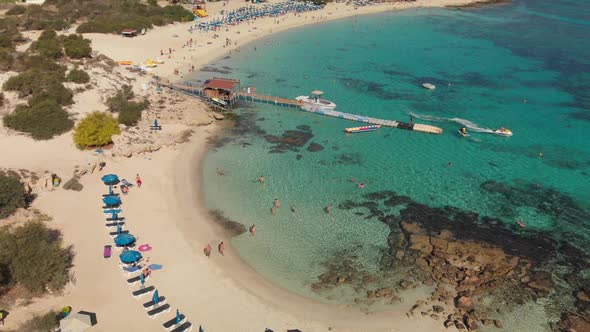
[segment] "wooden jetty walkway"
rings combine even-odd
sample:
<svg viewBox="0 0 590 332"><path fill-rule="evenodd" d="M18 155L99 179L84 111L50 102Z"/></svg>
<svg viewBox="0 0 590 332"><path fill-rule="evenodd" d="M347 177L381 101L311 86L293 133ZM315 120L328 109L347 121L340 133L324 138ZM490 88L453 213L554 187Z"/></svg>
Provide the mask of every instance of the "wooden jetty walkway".
<svg viewBox="0 0 590 332"><path fill-rule="evenodd" d="M323 110L311 107L304 107L302 102L295 100L272 96L257 94L255 87L250 87L236 93L236 99L251 102L257 102L275 105L285 107L294 107L307 112L368 124L392 127L426 133L437 134L442 134L444 129L429 125L413 123L406 123L393 120L387 120L358 115L331 110ZM156 83L162 86L192 96L199 97L209 104L216 107L223 108L213 102L204 93L202 88L194 85L172 84L168 84ZM235 99L229 100L234 101Z"/></svg>

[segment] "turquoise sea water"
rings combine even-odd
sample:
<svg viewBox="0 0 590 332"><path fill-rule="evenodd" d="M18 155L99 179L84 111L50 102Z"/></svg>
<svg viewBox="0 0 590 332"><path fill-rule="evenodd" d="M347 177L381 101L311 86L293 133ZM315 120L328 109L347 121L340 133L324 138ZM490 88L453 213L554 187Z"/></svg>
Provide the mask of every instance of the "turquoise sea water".
<svg viewBox="0 0 590 332"><path fill-rule="evenodd" d="M256 86L259 93L293 98L319 88L338 105L336 110L375 117L408 121L412 113L418 122L440 126L446 131L441 137L385 127L373 133L345 135L343 129L357 124L271 105L250 104L238 110L237 127L227 132L225 141L206 155L203 172L208 175L222 167L227 176L205 176L204 191L207 205L246 225L256 224L258 232L255 238L245 235L234 238L231 243L245 261L274 283L308 297L327 302L348 303L353 299L346 289L319 294L309 287L325 269L323 263L342 255L355 254L366 270L377 271L386 248L389 227L375 218L369 219L337 206L346 200L361 201L367 192L390 190L430 207L450 206L497 219L511 228L518 219L527 223L526 231L512 229L519 234L537 234L565 242L587 253L590 236L590 42L590 8L581 0L560 0L551 2L515 1L509 5L472 10L424 9L346 19L285 32L245 47L213 66L231 70L227 76L241 79L244 85ZM292 129L303 138L307 130L307 125L313 136L305 144L277 154L264 135L280 136ZM456 131L466 119L480 128L509 127L515 134L509 138L471 131L471 138L461 138ZM550 313L523 307L533 321L540 321ZM283 203L275 217L269 212L276 197ZM325 148L313 153L306 149L314 141ZM431 91L421 88L423 82L435 83L438 89ZM262 174L267 180L263 187L254 181ZM326 214L323 209L328 204L335 205L331 214ZM365 189L356 188L358 181L367 184ZM204 73L203 78L220 74ZM520 330L540 330L529 327Z"/></svg>

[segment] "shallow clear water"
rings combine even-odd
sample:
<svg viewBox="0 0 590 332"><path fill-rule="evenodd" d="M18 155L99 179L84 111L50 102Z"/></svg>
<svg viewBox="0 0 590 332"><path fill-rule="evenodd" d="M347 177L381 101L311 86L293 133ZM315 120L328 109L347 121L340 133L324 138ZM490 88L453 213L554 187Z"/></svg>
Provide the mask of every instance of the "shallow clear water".
<svg viewBox="0 0 590 332"><path fill-rule="evenodd" d="M588 244L590 221L586 218L590 204L590 44L590 11L583 1L565 0L550 2L516 1L510 5L473 10L422 9L354 18L292 30L253 44L214 65L231 67L230 77L242 79L242 85L256 86L259 93L293 98L319 88L338 105L336 110L380 118L407 121L412 113L418 122L443 127L445 135L437 136L386 128L371 133L344 135L343 129L356 123L269 105L254 104L237 111L242 117L237 132L227 132L232 141L209 152L204 161L204 174L214 176L217 167L224 169L226 177L206 176L204 189L207 205L248 226L255 223L258 231L255 238L245 235L232 239L232 244L243 259L270 280L299 294L329 302L350 302L350 294L334 293L319 295L310 290L310 286L324 270L322 263L346 252L358 255L367 270L376 270L387 243L388 227L375 219L368 220L336 206L347 199L360 200L364 193L387 189L433 207L451 206L500 219L511 226L517 220L525 220L527 227L570 242L581 248ZM298 151L269 153L273 146L253 129L277 136L300 125L310 126L313 137ZM571 197L581 219L560 215L539 207L547 199L560 195ZM466 119L484 129L506 126L515 133L509 138L471 131L470 138L461 138L456 131ZM511 189L510 199L481 185L491 179ZM275 197L283 203L276 217L270 212ZM325 147L316 153L305 150L312 141ZM423 82L432 82L438 87L432 91L421 88ZM328 203L335 206L331 215L322 211ZM262 174L267 180L263 188L255 180ZM366 189L356 188L356 182L365 182ZM518 189L528 198L519 201ZM288 209L295 205L295 214Z"/></svg>

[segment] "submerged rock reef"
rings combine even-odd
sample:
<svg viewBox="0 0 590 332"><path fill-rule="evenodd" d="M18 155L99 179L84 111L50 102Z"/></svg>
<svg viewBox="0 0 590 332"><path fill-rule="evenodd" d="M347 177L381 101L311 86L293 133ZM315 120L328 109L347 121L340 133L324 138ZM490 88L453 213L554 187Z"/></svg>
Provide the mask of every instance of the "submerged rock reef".
<svg viewBox="0 0 590 332"><path fill-rule="evenodd" d="M482 326L504 327L501 316L517 306L545 298L555 305L545 308L553 331L590 331L590 289L581 273L588 269L590 256L575 245L584 242L562 241L560 236L532 230L523 230L506 225L502 220L449 206L432 207L416 202L408 196L399 195L391 190L367 193L363 202L345 201L339 205L339 209L350 210L360 217L379 220L389 227L388 248L382 254L380 272L367 272L355 259L355 254L336 253L334 260L325 264L326 270L311 287L314 291L321 292L346 285L352 288L356 295L355 304L370 305L379 301L390 304L400 301L400 293L409 288L426 287L432 290L428 298L417 301L407 315L421 314L440 321L445 327L460 330L477 330ZM587 226L589 213L566 195L550 189L540 189L535 186L519 187L489 181L481 184L481 189L508 201L515 206L533 206L543 213L569 224Z"/></svg>

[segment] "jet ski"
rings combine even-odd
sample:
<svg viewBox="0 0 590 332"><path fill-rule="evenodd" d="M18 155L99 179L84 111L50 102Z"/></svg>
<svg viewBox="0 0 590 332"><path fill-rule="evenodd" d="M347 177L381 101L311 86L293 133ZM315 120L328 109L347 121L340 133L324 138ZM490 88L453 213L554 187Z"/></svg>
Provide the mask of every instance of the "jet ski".
<svg viewBox="0 0 590 332"><path fill-rule="evenodd" d="M512 131L506 128L502 127L501 128L494 130L493 133L499 135L509 137L513 135Z"/></svg>
<svg viewBox="0 0 590 332"><path fill-rule="evenodd" d="M464 137L468 137L471 136L467 133L467 129L463 127L464 128L460 128L458 131L459 134Z"/></svg>

